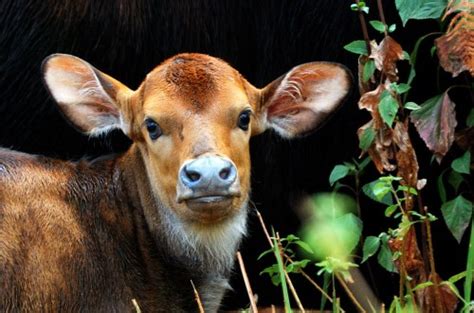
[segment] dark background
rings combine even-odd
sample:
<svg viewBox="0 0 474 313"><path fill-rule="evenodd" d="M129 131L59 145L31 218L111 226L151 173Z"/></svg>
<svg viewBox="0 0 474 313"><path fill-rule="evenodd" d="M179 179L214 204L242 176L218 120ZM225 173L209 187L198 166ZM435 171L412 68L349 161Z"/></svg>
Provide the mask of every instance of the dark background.
<svg viewBox="0 0 474 313"><path fill-rule="evenodd" d="M69 53L80 57L134 89L151 69L168 57L181 52L202 52L224 59L237 69L255 86L262 87L294 66L306 62L318 60L341 62L357 73L357 57L343 50L344 45L356 39L362 39L357 14L350 10L351 1L283 0L188 0L80 0L0 0L0 146L65 159L92 157L107 153L124 151L130 143L119 131L104 138L88 138L79 133L64 121L43 86L40 70L42 60L51 53ZM359 154L356 130L369 120L369 113L357 110L358 91L355 87L352 96L338 113L322 128L311 136L289 142L268 133L252 139L253 184L252 199L267 221L284 235L297 232L299 222L293 209L305 195L329 189L328 176L334 165L351 159ZM268 246L252 211L248 236L243 244L242 251L254 290L261 305L281 302L280 290L272 286L269 278L257 275L269 262L255 259ZM452 264L465 264L464 248L460 249L441 221L434 224L436 252L440 261L439 269L445 277L460 271ZM439 27L436 23L428 21L408 24L409 29L403 29L391 1L384 1L388 23L397 23L398 29L394 36L410 52L417 37ZM420 102L438 93L423 84L424 77L431 78L439 73L428 52L431 46L427 43L424 57L419 59L420 71L415 86L419 92L412 94L413 100ZM363 207L364 235L375 235L388 227L382 210L368 201ZM386 303L397 289L398 276L388 274L373 263L374 289ZM249 303L238 270L231 281L236 292L230 292L225 301L225 308L243 308ZM440 170L436 164L430 165L430 154L415 134L420 163L428 165L419 175L433 182ZM319 298L310 285L302 283L297 286L305 306L318 306ZM437 195L431 182L426 191L427 204L436 207ZM375 1L367 1L372 10L369 19L377 19ZM375 179L375 172L371 169L366 182ZM362 269L370 280L369 270L365 265Z"/></svg>

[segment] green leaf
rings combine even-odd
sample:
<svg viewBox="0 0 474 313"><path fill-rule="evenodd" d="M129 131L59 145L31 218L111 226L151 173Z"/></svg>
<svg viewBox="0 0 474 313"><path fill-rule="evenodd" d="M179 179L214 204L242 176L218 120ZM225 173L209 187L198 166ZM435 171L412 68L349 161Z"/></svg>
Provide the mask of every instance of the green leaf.
<svg viewBox="0 0 474 313"><path fill-rule="evenodd" d="M426 287L433 286L434 284L434 283L430 281L426 281L426 282L421 283L415 286L412 290L413 291L414 291L426 288Z"/></svg>
<svg viewBox="0 0 474 313"><path fill-rule="evenodd" d="M380 238L375 236L368 236L365 240L363 247L363 256L361 264L362 263L363 263L370 257L376 253L379 248L380 244Z"/></svg>
<svg viewBox="0 0 474 313"><path fill-rule="evenodd" d="M453 200L447 202L442 205L441 210L445 221L449 229L458 242L460 242L465 231L471 220L473 204L469 201L460 195Z"/></svg>
<svg viewBox="0 0 474 313"><path fill-rule="evenodd" d="M369 21L370 25L376 30L381 33L384 33L386 28L385 24L380 21L376 20L371 20L373 21Z"/></svg>
<svg viewBox="0 0 474 313"><path fill-rule="evenodd" d="M350 52L361 55L368 55L368 51L367 49L366 42L363 40L356 40L344 46L344 49Z"/></svg>
<svg viewBox="0 0 474 313"><path fill-rule="evenodd" d="M404 106L405 109L412 110L412 111L417 110L421 108L421 106L420 106L414 102L407 102Z"/></svg>
<svg viewBox="0 0 474 313"><path fill-rule="evenodd" d="M392 88L397 94L401 94L405 93L412 88L411 87L411 86L407 84L403 83L398 84L394 83L393 83L389 86L391 86L391 90Z"/></svg>
<svg viewBox="0 0 474 313"><path fill-rule="evenodd" d="M267 250L262 253L258 256L257 260L259 260L266 255L273 252L273 249L268 249L270 250Z"/></svg>
<svg viewBox="0 0 474 313"><path fill-rule="evenodd" d="M474 109L473 107L470 111L466 120L466 126L469 127L473 127L474 125Z"/></svg>
<svg viewBox="0 0 474 313"><path fill-rule="evenodd" d="M438 193L440 197L442 203L445 203L447 200L446 189L443 182L443 176L445 172L444 170L438 177L437 180L437 185Z"/></svg>
<svg viewBox="0 0 474 313"><path fill-rule="evenodd" d="M404 27L409 19L414 19L438 19L441 15L445 9L447 5L447 0L395 0L396 7L399 12L400 17Z"/></svg>
<svg viewBox="0 0 474 313"><path fill-rule="evenodd" d="M378 107L379 111L380 114L384 122L390 127L392 127L392 125L398 111L398 104L397 100L392 97L390 93L386 92L386 93L382 95L382 98Z"/></svg>
<svg viewBox="0 0 474 313"><path fill-rule="evenodd" d="M433 57L435 53L437 48L435 44L434 46L431 47L430 52L431 57Z"/></svg>
<svg viewBox="0 0 474 313"><path fill-rule="evenodd" d="M470 170L471 156L470 151L468 150L460 157L456 159L452 162L451 167L454 170L459 173L466 174L470 174Z"/></svg>
<svg viewBox="0 0 474 313"><path fill-rule="evenodd" d="M464 272L461 272L452 276L448 279L449 282L454 284L455 283L460 280L464 278L465 276L466 278L466 271L462 271Z"/></svg>
<svg viewBox="0 0 474 313"><path fill-rule="evenodd" d="M351 213L347 213L335 219L334 223L337 228L346 230L344 232L340 232L339 234L341 238L341 242L343 250L349 255L355 248L359 242L362 231L362 221L358 217Z"/></svg>
<svg viewBox="0 0 474 313"><path fill-rule="evenodd" d="M385 211L385 216L388 217L389 217L397 210L398 206L397 204L393 204L393 205L388 206Z"/></svg>
<svg viewBox="0 0 474 313"><path fill-rule="evenodd" d="M389 26L388 31L390 33L394 32L396 29L396 24L393 24Z"/></svg>
<svg viewBox="0 0 474 313"><path fill-rule="evenodd" d="M464 177L459 173L455 171L450 171L448 178L448 182L453 188L456 194L458 191L459 187L464 180Z"/></svg>
<svg viewBox="0 0 474 313"><path fill-rule="evenodd" d="M368 150L372 144L375 139L376 133L372 126L369 126L363 131L360 138L359 139L359 148L364 151Z"/></svg>
<svg viewBox="0 0 474 313"><path fill-rule="evenodd" d="M295 273L299 272L303 267L304 269L309 262L310 264L310 260L306 259L298 261L296 261L292 262L286 266L286 268L287 272L291 273Z"/></svg>
<svg viewBox="0 0 474 313"><path fill-rule="evenodd" d="M350 170L349 169L347 166L339 164L334 167L330 175L329 180L330 185L333 186L335 182L347 176L348 175Z"/></svg>
<svg viewBox="0 0 474 313"><path fill-rule="evenodd" d="M379 196L383 195L380 192L379 187L375 187L376 183L380 183L380 180L376 180L370 183L369 183L362 186L362 190L366 196L367 196L373 200L382 203L382 204L391 205L393 204L393 198L391 193L387 192L381 197ZM374 188L378 188L378 192L377 197L374 193Z"/></svg>
<svg viewBox="0 0 474 313"><path fill-rule="evenodd" d="M379 264L388 271L391 272L396 272L395 264L394 264L393 260L392 253L388 245L387 241L382 238L381 243L380 249L377 257L378 261Z"/></svg>
<svg viewBox="0 0 474 313"><path fill-rule="evenodd" d="M309 245L306 242L299 240L297 241L293 242L302 248L302 249L311 254L315 253L314 252Z"/></svg>
<svg viewBox="0 0 474 313"><path fill-rule="evenodd" d="M373 75L375 71L376 68L375 63L373 59L369 59L365 64L363 68L363 74L362 79L363 77L363 82L367 82Z"/></svg>

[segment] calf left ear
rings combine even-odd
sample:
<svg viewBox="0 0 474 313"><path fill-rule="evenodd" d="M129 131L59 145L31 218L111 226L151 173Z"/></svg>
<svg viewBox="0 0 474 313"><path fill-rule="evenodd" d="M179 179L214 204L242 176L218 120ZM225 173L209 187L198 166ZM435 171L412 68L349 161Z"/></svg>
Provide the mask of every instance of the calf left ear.
<svg viewBox="0 0 474 313"><path fill-rule="evenodd" d="M284 138L291 138L307 134L318 128L326 118L341 105L351 88L352 77L348 69L339 64L324 62L313 62L300 65L292 69L286 74L275 80L260 91L259 107L256 111L256 124L253 129L253 134L257 134L271 128Z"/></svg>

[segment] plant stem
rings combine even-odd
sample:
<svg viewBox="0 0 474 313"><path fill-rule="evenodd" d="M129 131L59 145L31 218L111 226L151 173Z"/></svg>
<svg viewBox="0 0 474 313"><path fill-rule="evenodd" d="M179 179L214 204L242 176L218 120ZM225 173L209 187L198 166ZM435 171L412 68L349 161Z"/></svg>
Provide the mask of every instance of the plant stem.
<svg viewBox="0 0 474 313"><path fill-rule="evenodd" d="M192 280L190 280L192 287L194 291L195 297L195 299L197 303L199 310L200 313L205 313L205 311L203 307L203 305L198 292Z"/></svg>
<svg viewBox="0 0 474 313"><path fill-rule="evenodd" d="M346 292L346 293L357 308L359 312L363 312L366 313L366 311L362 306L357 300L344 280L341 276L340 274L336 273L336 277L343 288Z"/></svg>
<svg viewBox="0 0 474 313"><path fill-rule="evenodd" d="M273 251L278 264L279 274L280 278L285 310L286 313L291 313L292 311L289 296L287 284L285 274L284 275L285 271L284 265L282 260L282 256L281 245L278 234L277 233L275 237L275 233L273 230Z"/></svg>
<svg viewBox="0 0 474 313"><path fill-rule="evenodd" d="M366 43L366 46L369 56L371 53L370 38L368 34L367 24L366 23L364 15L362 14L364 14L359 8L358 13L359 19L361 26L365 43ZM356 0L357 5L359 1L360 0Z"/></svg>
<svg viewBox="0 0 474 313"><path fill-rule="evenodd" d="M258 311L257 306L255 302L254 295L251 287L242 257L240 251L237 251L237 257L238 261L241 271L244 281L245 286L249 297L251 309L252 309L252 313L257 313Z"/></svg>
<svg viewBox="0 0 474 313"><path fill-rule="evenodd" d="M303 313L305 313L305 310L300 300L289 276L286 270L284 271L287 282L291 292L298 306L300 311Z"/></svg>
<svg viewBox="0 0 474 313"><path fill-rule="evenodd" d="M472 219L471 221L471 231L469 245L468 255L466 269L466 274L464 286L464 299L468 305L470 304L471 300L471 294L473 278L474 262L474 227Z"/></svg>
<svg viewBox="0 0 474 313"><path fill-rule="evenodd" d="M435 295L434 299L436 308L438 312L443 312L443 307L441 301L441 295L439 289L439 281L438 276L436 272L434 256L434 250L432 240L432 235L430 222L425 218L425 224L427 236L429 256L430 267L431 277L434 283L434 289ZM426 217L428 210L426 206L423 207L424 214Z"/></svg>
<svg viewBox="0 0 474 313"><path fill-rule="evenodd" d="M381 21L384 25L385 26L384 31L384 35L387 36L388 36L387 27L388 26L386 22L383 9L382 2L381 0L377 0L377 5L379 14Z"/></svg>

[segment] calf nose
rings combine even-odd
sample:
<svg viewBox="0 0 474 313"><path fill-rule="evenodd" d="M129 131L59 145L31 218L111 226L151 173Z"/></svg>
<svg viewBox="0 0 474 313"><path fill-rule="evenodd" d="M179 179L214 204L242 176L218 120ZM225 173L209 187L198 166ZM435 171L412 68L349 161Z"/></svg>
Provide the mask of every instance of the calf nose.
<svg viewBox="0 0 474 313"><path fill-rule="evenodd" d="M231 161L221 157L213 156L207 156L203 157L200 157L184 165L180 171L180 179L186 187L194 191L205 191L211 193L215 192L219 193L227 191L235 181L237 177L237 170Z"/></svg>

